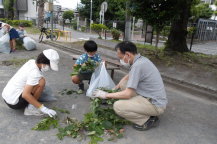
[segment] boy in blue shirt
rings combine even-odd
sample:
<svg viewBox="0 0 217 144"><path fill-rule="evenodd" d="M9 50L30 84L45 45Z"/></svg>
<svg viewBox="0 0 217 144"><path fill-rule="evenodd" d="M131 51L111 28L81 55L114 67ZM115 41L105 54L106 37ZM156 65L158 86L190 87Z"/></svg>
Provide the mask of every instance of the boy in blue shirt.
<svg viewBox="0 0 217 144"><path fill-rule="evenodd" d="M78 65L82 65L86 63L84 62L87 62L89 58L92 60L93 60L97 63L100 63L102 60L99 54L97 54L97 45L94 41L90 40L84 43L84 49L86 53L82 54L77 60L74 65L73 68ZM75 75L70 78L72 78L72 82L76 84L78 84L79 88L79 90L83 91L84 89L84 85L82 81L83 80L90 80L91 78L92 73L84 73L86 74L81 74Z"/></svg>

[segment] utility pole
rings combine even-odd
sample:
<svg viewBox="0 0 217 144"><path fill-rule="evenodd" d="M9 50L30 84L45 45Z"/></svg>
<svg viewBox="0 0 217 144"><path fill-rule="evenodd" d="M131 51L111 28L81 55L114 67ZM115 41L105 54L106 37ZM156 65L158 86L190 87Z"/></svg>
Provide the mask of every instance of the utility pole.
<svg viewBox="0 0 217 144"><path fill-rule="evenodd" d="M90 32L91 34L91 30L92 18L92 0L91 0L91 4L90 7L91 5L90 10Z"/></svg>
<svg viewBox="0 0 217 144"><path fill-rule="evenodd" d="M130 41L131 39L131 17L128 11L129 7L129 1L126 1L126 6L125 21L125 31L124 40L126 41Z"/></svg>

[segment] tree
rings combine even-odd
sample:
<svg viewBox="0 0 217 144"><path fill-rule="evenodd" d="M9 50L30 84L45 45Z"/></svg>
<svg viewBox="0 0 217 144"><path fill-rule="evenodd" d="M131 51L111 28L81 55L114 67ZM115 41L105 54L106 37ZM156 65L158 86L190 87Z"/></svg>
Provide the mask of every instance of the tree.
<svg viewBox="0 0 217 144"><path fill-rule="evenodd" d="M117 22L123 21L121 26L119 23L117 26L118 29L124 30L124 26L125 22L124 23L125 17L125 0L107 0L108 4L108 8L105 14L106 25L111 28L113 20L114 21L119 21ZM80 16L87 18L90 18L90 0L81 0L81 5L79 5L78 9ZM92 16L92 20L99 22L99 14L101 7L100 9L101 4L106 0L93 0L92 7L93 14Z"/></svg>
<svg viewBox="0 0 217 144"><path fill-rule="evenodd" d="M102 39L101 34L102 30L104 30L108 29L105 25L101 24L91 24L91 29L96 32L99 36L99 39Z"/></svg>
<svg viewBox="0 0 217 144"><path fill-rule="evenodd" d="M63 18L64 20L69 19L71 23L71 19L72 20L74 16L74 12L71 10L67 11L66 10L63 14Z"/></svg>
<svg viewBox="0 0 217 144"><path fill-rule="evenodd" d="M191 7L196 4L200 0L135 0L133 1L134 5L132 7L135 13L135 8L139 12L134 14L138 15L151 24L154 25L155 28L160 29L166 24L171 23L171 27L170 31L166 45L165 50L170 51L174 51L185 52L189 51L187 47L186 41L188 20L190 16L191 12Z"/></svg>
<svg viewBox="0 0 217 144"><path fill-rule="evenodd" d="M45 3L49 1L50 0L33 0L34 3L35 1L37 8L38 6L38 27L43 27L44 21L44 9ZM56 0L52 0L54 1Z"/></svg>
<svg viewBox="0 0 217 144"><path fill-rule="evenodd" d="M13 20L14 18L14 12L15 10L14 5L16 1L17 0L4 0L3 2L4 8L7 13L6 14L8 19L9 19Z"/></svg>
<svg viewBox="0 0 217 144"><path fill-rule="evenodd" d="M141 18L148 24L152 26L153 26L156 31L157 35L156 40L156 44L155 46L157 47L159 39L159 35L163 28L170 23L171 19L171 18L175 17L174 12L173 13L171 12L176 10L172 7L176 4L171 0L166 1L164 0L131 0L131 9L132 15L136 16L137 18Z"/></svg>
<svg viewBox="0 0 217 144"><path fill-rule="evenodd" d="M200 3L198 4L193 6L191 10L192 18L195 22L196 21L200 18L202 18L207 19L211 17L213 13L213 11L209 6L209 4L205 3Z"/></svg>

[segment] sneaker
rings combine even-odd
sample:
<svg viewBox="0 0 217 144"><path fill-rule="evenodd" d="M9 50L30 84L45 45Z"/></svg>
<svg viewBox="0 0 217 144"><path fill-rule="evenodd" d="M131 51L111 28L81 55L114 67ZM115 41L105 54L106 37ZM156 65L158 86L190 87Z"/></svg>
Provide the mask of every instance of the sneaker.
<svg viewBox="0 0 217 144"><path fill-rule="evenodd" d="M78 83L79 89L80 90L84 91L84 83L80 83L79 85Z"/></svg>
<svg viewBox="0 0 217 144"><path fill-rule="evenodd" d="M149 130L150 128L157 127L159 125L159 121L160 121L158 117L156 116L151 116L142 126L135 124L133 124L133 128L137 130L142 131Z"/></svg>
<svg viewBox="0 0 217 144"><path fill-rule="evenodd" d="M25 109L24 111L24 115L32 115L39 116L44 115L40 110L33 106L34 105L29 104Z"/></svg>
<svg viewBox="0 0 217 144"><path fill-rule="evenodd" d="M84 92L84 91L80 89L75 93L79 94L83 94Z"/></svg>

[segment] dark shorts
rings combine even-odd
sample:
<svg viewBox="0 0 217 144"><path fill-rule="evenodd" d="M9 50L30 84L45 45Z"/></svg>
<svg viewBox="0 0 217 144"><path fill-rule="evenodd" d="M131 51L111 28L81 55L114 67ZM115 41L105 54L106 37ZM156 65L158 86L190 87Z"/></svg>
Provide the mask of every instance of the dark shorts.
<svg viewBox="0 0 217 144"><path fill-rule="evenodd" d="M10 40L19 38L19 35L17 31L13 28L9 31L10 39Z"/></svg>
<svg viewBox="0 0 217 144"><path fill-rule="evenodd" d="M85 73L79 73L78 76L81 81L84 80L90 80L92 75L92 72L89 72Z"/></svg>
<svg viewBox="0 0 217 144"><path fill-rule="evenodd" d="M15 109L21 109L25 108L28 104L28 102L26 100L22 98L22 93L19 98L19 100L17 104L13 105L9 104L5 101L5 102L10 108Z"/></svg>

